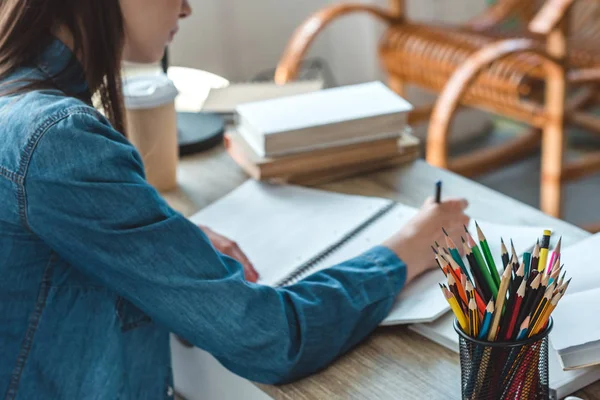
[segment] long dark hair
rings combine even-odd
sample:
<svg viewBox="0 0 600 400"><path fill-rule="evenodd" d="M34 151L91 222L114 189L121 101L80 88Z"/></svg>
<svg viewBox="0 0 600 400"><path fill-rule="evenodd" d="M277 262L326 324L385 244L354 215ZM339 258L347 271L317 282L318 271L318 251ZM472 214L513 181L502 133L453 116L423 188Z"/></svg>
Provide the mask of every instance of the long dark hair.
<svg viewBox="0 0 600 400"><path fill-rule="evenodd" d="M117 130L124 133L124 117L120 70L124 40L123 18L118 0L0 0L0 79L4 79L17 68L30 63L52 42L54 30L63 25L73 36L74 44L74 54L78 55L83 67L90 92L95 93L106 116ZM21 87L18 91L25 91L52 85L52 82L36 82Z"/></svg>

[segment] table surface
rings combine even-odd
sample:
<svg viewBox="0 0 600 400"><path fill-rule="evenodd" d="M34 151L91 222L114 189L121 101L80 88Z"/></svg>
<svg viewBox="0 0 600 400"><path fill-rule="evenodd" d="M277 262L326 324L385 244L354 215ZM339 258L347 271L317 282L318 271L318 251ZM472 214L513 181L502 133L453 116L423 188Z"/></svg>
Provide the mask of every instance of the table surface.
<svg viewBox="0 0 600 400"><path fill-rule="evenodd" d="M273 399L317 400L325 399L460 399L460 372L458 355L401 326L394 326L377 329L369 338L321 372L291 384L279 386L257 385ZM434 183L438 180L443 180L443 197L460 196L466 197L470 202L468 214L475 218L484 218L490 222L550 226L565 237L563 245L568 246L588 236L588 233L568 223L549 217L538 210L455 174L434 168L420 160L410 165L321 185L318 188L338 192L391 198L412 206L419 206L426 197L433 195ZM178 172L179 190L163 195L172 207L189 216L233 190L248 178L227 155L221 147L204 153L182 159ZM575 394L585 399L600 399L600 381Z"/></svg>

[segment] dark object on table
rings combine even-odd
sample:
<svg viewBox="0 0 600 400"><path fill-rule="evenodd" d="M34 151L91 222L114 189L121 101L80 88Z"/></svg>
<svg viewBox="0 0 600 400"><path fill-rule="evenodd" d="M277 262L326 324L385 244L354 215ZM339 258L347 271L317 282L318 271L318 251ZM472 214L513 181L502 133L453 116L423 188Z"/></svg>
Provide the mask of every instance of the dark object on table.
<svg viewBox="0 0 600 400"><path fill-rule="evenodd" d="M205 113L177 112L178 134L180 157L208 150L222 143L225 126L223 118L215 114Z"/></svg>

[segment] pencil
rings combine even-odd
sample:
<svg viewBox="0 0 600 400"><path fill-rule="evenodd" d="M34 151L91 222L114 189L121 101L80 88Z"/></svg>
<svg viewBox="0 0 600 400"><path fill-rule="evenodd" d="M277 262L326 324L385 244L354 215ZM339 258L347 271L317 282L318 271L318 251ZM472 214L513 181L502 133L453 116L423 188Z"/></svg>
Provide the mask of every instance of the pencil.
<svg viewBox="0 0 600 400"><path fill-rule="evenodd" d="M524 263L521 263L521 267L518 269L514 279L510 282L509 287L508 294L509 296L507 305L505 311L504 317L501 322L501 327L499 337L504 337L509 329L510 322L511 318L510 316L515 308L515 303L517 299L518 295L518 291L521 285L524 280ZM523 290L523 297L525 292L526 286Z"/></svg>
<svg viewBox="0 0 600 400"><path fill-rule="evenodd" d="M558 293L553 296L550 305L542 317L534 334L538 334L542 329L544 329L548 322L550 316L556 307L558 303L563 296L563 294L562 293Z"/></svg>
<svg viewBox="0 0 600 400"><path fill-rule="evenodd" d="M528 252L524 252L523 255L523 262L525 267L524 272L524 276L529 276L531 259L531 253Z"/></svg>
<svg viewBox="0 0 600 400"><path fill-rule="evenodd" d="M466 240L469 247L474 257L479 270L486 284L495 300L498 292L498 287L496 286L489 269L478 247L473 238L469 232L466 226L464 226L465 231L467 239Z"/></svg>
<svg viewBox="0 0 600 400"><path fill-rule="evenodd" d="M480 331L479 322L479 312L478 312L476 303L474 298L471 298L470 302L469 303L469 312L471 316L472 314L472 337L475 338L479 335L479 329Z"/></svg>
<svg viewBox="0 0 600 400"><path fill-rule="evenodd" d="M454 277L457 282L461 281L460 277L461 271L460 267L456 264L452 257L441 255L443 256L440 256L445 263L445 267L449 273L451 273Z"/></svg>
<svg viewBox="0 0 600 400"><path fill-rule="evenodd" d="M518 263L519 258L515 249L514 244L512 239L510 239L512 259L512 264L513 272L516 272L519 267L519 261Z"/></svg>
<svg viewBox="0 0 600 400"><path fill-rule="evenodd" d="M541 318L546 312L550 302L551 302L553 290L552 291L552 286L549 286L546 291L542 300L538 306L531 320L530 324L530 328L529 337L533 336L537 330L541 321Z"/></svg>
<svg viewBox="0 0 600 400"><path fill-rule="evenodd" d="M485 236L483 232L479 226L477 222L475 222L478 237L484 256L493 279L496 286L499 287L500 283L500 279L497 268L494 261L489 245Z"/></svg>
<svg viewBox="0 0 600 400"><path fill-rule="evenodd" d="M560 261L560 259L557 259L555 263L555 265L552 270L552 272L550 276L549 284L556 282L560 273L561 272L563 267L561 266L557 267L557 266Z"/></svg>
<svg viewBox="0 0 600 400"><path fill-rule="evenodd" d="M517 336L517 340L521 340L525 338L527 334L529 328L530 318L528 315L520 326L519 330L519 334Z"/></svg>
<svg viewBox="0 0 600 400"><path fill-rule="evenodd" d="M572 278L570 278L567 282L563 283L559 289L559 291L560 293L564 293L568 287Z"/></svg>
<svg viewBox="0 0 600 400"><path fill-rule="evenodd" d="M439 204L441 201L441 197L442 181L437 181L435 185L435 202Z"/></svg>
<svg viewBox="0 0 600 400"><path fill-rule="evenodd" d="M526 281L522 279L522 282L519 287L517 291L513 309L511 310L510 317L510 321L504 337L505 337L505 340L510 340L514 335L514 331L516 327L516 322L525 294L526 285Z"/></svg>
<svg viewBox="0 0 600 400"><path fill-rule="evenodd" d="M555 292L557 292L559 287L563 285L564 279L565 279L566 271L563 271L563 273L560 279L557 284L556 289L555 287Z"/></svg>
<svg viewBox="0 0 600 400"><path fill-rule="evenodd" d="M554 250L553 251L548 268L548 274L550 274L551 273L555 263L559 261L560 257L561 248L562 236L561 236Z"/></svg>
<svg viewBox="0 0 600 400"><path fill-rule="evenodd" d="M540 247L540 252L538 268L537 268L540 273L546 269L546 265L550 240L551 231L547 230L544 230L542 240Z"/></svg>
<svg viewBox="0 0 600 400"><path fill-rule="evenodd" d="M485 313L485 309L486 307L481 296L477 290L469 280L467 280L465 286L465 291L467 295L468 299L470 295L470 297L474 297L476 301L479 310L482 315Z"/></svg>
<svg viewBox="0 0 600 400"><path fill-rule="evenodd" d="M540 253L540 250L539 239L534 248L531 258L530 273L529 272L528 277L533 271L537 271L538 269Z"/></svg>
<svg viewBox="0 0 600 400"><path fill-rule="evenodd" d="M502 315L504 304L506 298L506 294L508 287L511 275L511 268L507 267L504 271L501 281L500 287L497 294L495 307L495 311L494 315L488 335L488 341L493 341L496 339L499 322Z"/></svg>
<svg viewBox="0 0 600 400"><path fill-rule="evenodd" d="M503 264L503 268L505 269L509 262L509 258L508 251L502 238L501 239L501 256Z"/></svg>
<svg viewBox="0 0 600 400"><path fill-rule="evenodd" d="M453 295L448 291L445 286L440 284L440 286L445 297L456 317L463 331L467 332L469 327L466 319L464 314Z"/></svg>
<svg viewBox="0 0 600 400"><path fill-rule="evenodd" d="M447 247L452 257L460 267L465 274L468 274L468 272L465 265L464 264L456 245L450 237L445 229L442 226L442 230L445 236Z"/></svg>
<svg viewBox="0 0 600 400"><path fill-rule="evenodd" d="M531 309L533 306L534 302L537 297L538 290L540 285L541 278L541 274L537 274L536 278L530 283L524 299L522 307L517 320L517 324L520 324L524 319L527 316L531 313Z"/></svg>
<svg viewBox="0 0 600 400"><path fill-rule="evenodd" d="M461 285L458 284L454 276L455 275L449 274L447 278L448 282L448 286L451 291L460 302L459 303L461 306L464 305L463 309L466 309L468 303L465 291L464 290Z"/></svg>
<svg viewBox="0 0 600 400"><path fill-rule="evenodd" d="M494 301L492 298L488 303L487 307L486 307L484 316L481 329L480 330L478 337L478 339L485 339L489 331L489 329L494 311Z"/></svg>
<svg viewBox="0 0 600 400"><path fill-rule="evenodd" d="M465 255L470 266L473 279L473 283L475 288L479 289L485 301L489 301L492 296L492 294L487 284L477 263L471 249L467 244L463 238L461 237L464 249Z"/></svg>

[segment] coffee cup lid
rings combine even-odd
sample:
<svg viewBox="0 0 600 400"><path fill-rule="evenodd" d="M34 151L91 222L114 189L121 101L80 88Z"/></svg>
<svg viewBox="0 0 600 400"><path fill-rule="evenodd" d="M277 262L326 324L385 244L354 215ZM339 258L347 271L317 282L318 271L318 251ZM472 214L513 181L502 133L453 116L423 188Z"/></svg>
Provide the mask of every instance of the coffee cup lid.
<svg viewBox="0 0 600 400"><path fill-rule="evenodd" d="M140 76L123 79L123 90L125 106L128 109L148 109L158 107L173 102L179 93L173 82L164 74Z"/></svg>

